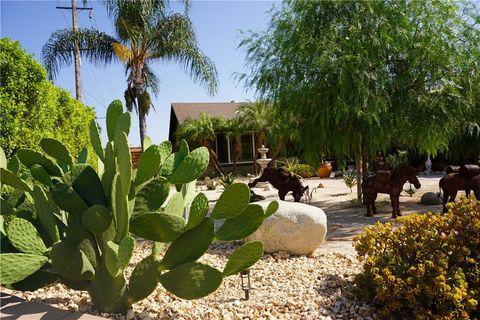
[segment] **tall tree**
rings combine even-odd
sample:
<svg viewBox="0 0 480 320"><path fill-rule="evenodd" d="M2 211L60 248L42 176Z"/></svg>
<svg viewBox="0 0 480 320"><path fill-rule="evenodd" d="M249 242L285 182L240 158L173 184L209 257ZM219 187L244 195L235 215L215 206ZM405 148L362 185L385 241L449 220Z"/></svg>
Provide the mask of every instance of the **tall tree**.
<svg viewBox="0 0 480 320"><path fill-rule="evenodd" d="M448 147L448 141L473 118L478 119L480 83L479 52L480 35L478 11L473 2L409 1L362 1L285 1L277 12L273 13L268 29L264 32L246 34L240 45L247 53L247 64L251 69L251 73L240 78L264 100L273 103L282 112L299 123L289 129L297 132L297 142L311 162L317 160L318 150L323 148L338 158L356 156L359 181L363 159L396 143L410 146L422 152L433 154Z"/></svg>
<svg viewBox="0 0 480 320"><path fill-rule="evenodd" d="M164 60L179 63L195 82L205 87L210 94L215 94L217 89L217 72L213 63L199 48L193 26L187 14L189 6L189 1L185 1L185 11L181 13L169 13L170 0L105 0L104 3L109 14L113 21L116 33L115 38L97 30L78 29L77 36L69 30L63 30L54 32L42 50L46 67L50 74L54 76L60 67L72 63L71 53L64 49L70 49L76 36L79 44L82 48L81 54L84 58L95 63L109 63L115 56L125 63L127 76L127 89L124 94L127 106L131 112L135 108L138 114L141 144L143 149L143 141L146 135L146 118L152 105L150 93L157 95L159 91L159 80L152 67L152 62Z"/></svg>

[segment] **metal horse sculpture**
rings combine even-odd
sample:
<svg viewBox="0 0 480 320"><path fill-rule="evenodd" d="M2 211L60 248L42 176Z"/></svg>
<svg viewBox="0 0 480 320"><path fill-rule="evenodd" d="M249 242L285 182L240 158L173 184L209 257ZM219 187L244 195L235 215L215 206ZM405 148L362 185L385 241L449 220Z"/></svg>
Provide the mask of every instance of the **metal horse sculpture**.
<svg viewBox="0 0 480 320"><path fill-rule="evenodd" d="M368 177L362 182L363 202L367 207L367 212L366 216L370 217L376 214L375 201L378 193L390 194L390 196L392 207L392 217L395 218L401 215L399 205L399 196L403 189L403 186L407 180L418 189L422 186L416 176L416 169L408 164L400 164L392 171L377 171L377 175Z"/></svg>
<svg viewBox="0 0 480 320"><path fill-rule="evenodd" d="M464 190L467 196L468 197L472 189L478 201L480 198L480 167L475 165L464 165L460 167L449 166L446 170L446 175L440 179L439 184L441 191L443 191L443 212L447 212L446 203L449 202L454 202L457 194L459 190Z"/></svg>

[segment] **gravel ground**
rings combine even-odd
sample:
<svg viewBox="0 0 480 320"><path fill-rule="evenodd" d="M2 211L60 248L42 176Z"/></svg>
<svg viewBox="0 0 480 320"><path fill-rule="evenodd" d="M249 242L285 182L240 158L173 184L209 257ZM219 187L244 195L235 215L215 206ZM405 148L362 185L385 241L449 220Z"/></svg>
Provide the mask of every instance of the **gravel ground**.
<svg viewBox="0 0 480 320"><path fill-rule="evenodd" d="M70 290L61 284L57 284L32 292L13 292L13 294L32 300L41 301L58 308L104 316L113 319L318 319L380 319L374 308L354 298L352 280L361 269L350 240L364 228L378 221L390 221L390 204L386 195L379 195L377 202L380 213L374 218L364 218L365 209L355 205L355 190L352 194L340 179L309 179L304 181L312 189L322 183L323 188L318 188L312 195L311 204L322 208L327 215L328 227L327 241L310 257L289 256L285 253L267 254L251 268L251 279L253 288L248 301L243 300L244 294L240 287L240 279L239 275L227 278L216 292L202 299L190 301L180 299L165 291L161 285L146 299L138 303L125 315L100 314L95 311L86 292ZM421 177L422 188L413 197L401 196L401 210L406 214L413 212L438 211L440 206L419 206L419 199L424 192L438 191L438 177ZM200 259L213 266L222 269L231 253L240 243L214 243L210 250ZM134 256L126 272L127 279L133 268L150 250L148 242L139 242ZM256 193L264 195L269 199L276 199L276 190L255 189ZM219 197L220 191L204 191L212 204Z"/></svg>
<svg viewBox="0 0 480 320"><path fill-rule="evenodd" d="M59 283L33 292L12 292L14 294L30 300L45 302L57 308L83 312L113 319L267 319L379 319L373 308L355 299L352 293L352 281L355 274L360 271L360 266L347 242L338 242L332 248L331 243L317 250L312 257L292 256L282 252L275 254L266 254L251 270L252 288L249 301L244 300L244 294L240 287L240 279L238 275L227 278L216 292L202 299L190 301L180 299L165 291L161 285L146 299L134 305L127 315L100 314L94 310L87 292L71 290ZM222 269L231 253L240 243L215 243L201 260L217 268ZM133 268L142 258L150 252L150 245L146 242L139 242L135 255L126 272L128 278Z"/></svg>

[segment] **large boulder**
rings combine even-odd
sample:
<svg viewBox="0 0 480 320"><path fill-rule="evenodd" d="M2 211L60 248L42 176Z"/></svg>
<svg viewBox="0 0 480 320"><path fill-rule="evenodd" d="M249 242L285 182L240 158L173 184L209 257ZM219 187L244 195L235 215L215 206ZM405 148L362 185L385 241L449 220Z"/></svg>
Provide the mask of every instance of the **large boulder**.
<svg viewBox="0 0 480 320"><path fill-rule="evenodd" d="M428 192L423 194L420 201L421 201L421 204L428 205L437 205L441 204L442 201L441 200L437 195L436 193L432 192Z"/></svg>
<svg viewBox="0 0 480 320"><path fill-rule="evenodd" d="M279 207L276 213L266 219L258 230L248 237L247 241L259 240L263 242L264 246L265 252L269 253L283 251L296 255L311 255L322 243L325 239L327 231L327 219L323 210L319 208L301 203L279 201ZM270 201L254 202L260 205L266 210Z"/></svg>

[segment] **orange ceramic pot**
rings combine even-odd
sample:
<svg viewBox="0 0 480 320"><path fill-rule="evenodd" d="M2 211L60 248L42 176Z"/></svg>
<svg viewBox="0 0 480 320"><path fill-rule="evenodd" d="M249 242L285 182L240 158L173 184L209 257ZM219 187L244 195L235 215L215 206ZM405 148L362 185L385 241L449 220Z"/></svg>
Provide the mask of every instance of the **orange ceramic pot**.
<svg viewBox="0 0 480 320"><path fill-rule="evenodd" d="M332 171L332 167L331 163L327 163L329 162L321 164L317 172L318 173L318 177L322 178L326 178L329 177Z"/></svg>

